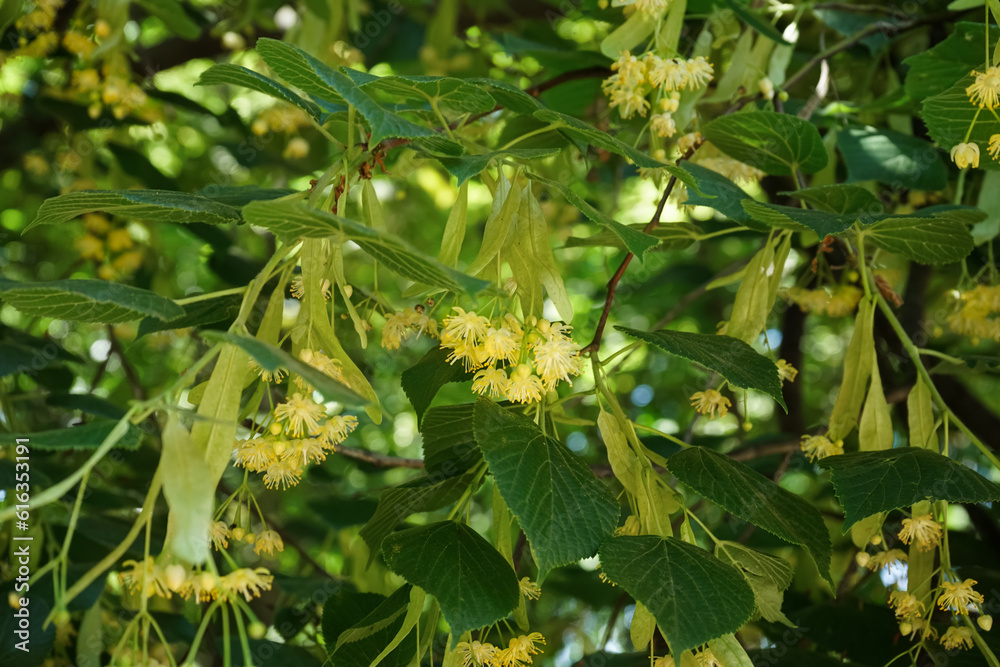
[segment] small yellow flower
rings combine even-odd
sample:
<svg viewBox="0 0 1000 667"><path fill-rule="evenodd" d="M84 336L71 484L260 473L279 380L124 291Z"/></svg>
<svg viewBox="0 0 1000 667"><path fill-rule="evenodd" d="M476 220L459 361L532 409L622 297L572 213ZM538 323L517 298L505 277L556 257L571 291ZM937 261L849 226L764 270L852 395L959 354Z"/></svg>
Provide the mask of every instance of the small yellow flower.
<svg viewBox="0 0 1000 667"><path fill-rule="evenodd" d="M270 439L258 437L247 440L236 441L236 452L235 465L242 467L254 472L262 471L278 459L274 444Z"/></svg>
<svg viewBox="0 0 1000 667"><path fill-rule="evenodd" d="M664 11L670 3L670 0L636 0L634 4L636 11L646 14L658 14Z"/></svg>
<svg viewBox="0 0 1000 667"><path fill-rule="evenodd" d="M825 458L829 456L843 454L844 452L842 440L832 441L824 435L804 435L802 438L801 447L803 452L810 461L813 461Z"/></svg>
<svg viewBox="0 0 1000 667"><path fill-rule="evenodd" d="M672 656L659 656L654 659L653 663L653 667L676 667L676 664Z"/></svg>
<svg viewBox="0 0 1000 667"><path fill-rule="evenodd" d="M708 415L709 419L713 419L717 416L724 417L728 414L728 410L731 405L731 401L715 389L709 389L705 391L693 393L690 398L691 406L695 407L696 411L702 414Z"/></svg>
<svg viewBox="0 0 1000 667"><path fill-rule="evenodd" d="M343 367L340 361L329 357L321 351L308 349L302 349L299 354L299 358L308 365L339 382L346 384L342 370ZM296 375L294 380L296 385L308 394L313 392L314 388L300 376Z"/></svg>
<svg viewBox="0 0 1000 667"><path fill-rule="evenodd" d="M300 159L305 157L309 154L310 146L306 140L300 137L294 137L287 144L283 152L283 157L286 159Z"/></svg>
<svg viewBox="0 0 1000 667"><path fill-rule="evenodd" d="M152 557L147 557L141 563L131 559L123 562L123 566L130 569L119 574L120 583L127 586L132 593L141 593L146 599L155 595L160 597L171 598L170 589L167 585L163 570L157 565Z"/></svg>
<svg viewBox="0 0 1000 667"><path fill-rule="evenodd" d="M651 130L656 133L658 137L673 137L677 130L675 121L670 113L655 114L651 118Z"/></svg>
<svg viewBox="0 0 1000 667"><path fill-rule="evenodd" d="M796 369L788 362L784 359L780 359L777 363L779 378L782 384L786 381L793 383L799 371Z"/></svg>
<svg viewBox="0 0 1000 667"><path fill-rule="evenodd" d="M228 525L222 521L215 521L210 528L210 538L216 550L221 550L228 547L228 539L230 535L230 531Z"/></svg>
<svg viewBox="0 0 1000 667"><path fill-rule="evenodd" d="M532 373L531 368L528 364L519 364L512 373L507 386L507 398L511 401L517 403L530 403L540 400L542 395L541 391L543 387L541 379Z"/></svg>
<svg viewBox="0 0 1000 667"><path fill-rule="evenodd" d="M466 311L458 306L451 309L457 313L444 318L442 339L464 341L468 343L479 343L490 326L490 322L488 318L479 315L474 311Z"/></svg>
<svg viewBox="0 0 1000 667"><path fill-rule="evenodd" d="M536 583L531 581L529 577L524 577L519 582L519 589L522 595L532 600L538 600L541 594L541 589Z"/></svg>
<svg viewBox="0 0 1000 667"><path fill-rule="evenodd" d="M462 663L463 667L469 667L470 665L483 666L493 665L500 650L492 644L478 641L472 642L459 642L456 646L456 650L462 658Z"/></svg>
<svg viewBox="0 0 1000 667"><path fill-rule="evenodd" d="M509 384L509 380L505 371L501 369L489 366L477 372L473 379L472 392L482 395L488 394L492 398L498 398L506 396Z"/></svg>
<svg viewBox="0 0 1000 667"><path fill-rule="evenodd" d="M275 418L280 422L287 422L287 432L294 437L315 433L319 430L319 419L324 415L324 407L311 399L303 397L300 393L295 393L292 397L287 399L285 403L279 404L274 411Z"/></svg>
<svg viewBox="0 0 1000 667"><path fill-rule="evenodd" d="M466 371L470 371L480 367L484 364L483 356L484 352L482 347L474 342L465 340L460 338L453 338L442 336L441 346L451 351L446 359L451 365L458 361L462 361Z"/></svg>
<svg viewBox="0 0 1000 667"><path fill-rule="evenodd" d="M988 68L983 72L972 71L971 74L975 76L975 81L965 89L971 103L982 108L995 109L1000 103L1000 67L993 66Z"/></svg>
<svg viewBox="0 0 1000 667"><path fill-rule="evenodd" d="M317 437L320 441L322 445L332 450L338 444L344 441L353 430L357 427L358 423L357 417L350 415L340 415L329 417L320 428Z"/></svg>
<svg viewBox="0 0 1000 667"><path fill-rule="evenodd" d="M277 488L286 489L296 485L301 479L302 468L297 463L297 461L279 460L269 465L266 469L263 478L266 486L272 489Z"/></svg>
<svg viewBox="0 0 1000 667"><path fill-rule="evenodd" d="M491 364L502 362L506 364L516 363L521 346L521 341L511 330L504 326L497 328L490 327L486 330L483 340L484 363Z"/></svg>
<svg viewBox="0 0 1000 667"><path fill-rule="evenodd" d="M285 374L284 369L278 368L272 371L269 371L263 368L256 360L251 358L248 363L250 368L255 374L259 375L264 382L278 384L283 381Z"/></svg>
<svg viewBox="0 0 1000 667"><path fill-rule="evenodd" d="M219 595L218 578L210 572L202 572L189 576L178 592L180 596L186 599L193 595L196 603L214 599Z"/></svg>
<svg viewBox="0 0 1000 667"><path fill-rule="evenodd" d="M318 463L326 459L326 452L323 445L318 438L305 438L303 439L297 439L288 443L289 445L282 455L283 460L303 468L312 463Z"/></svg>
<svg viewBox="0 0 1000 667"><path fill-rule="evenodd" d="M82 259L99 261L103 259L105 254L104 243L98 238L90 234L88 234L75 240L74 245Z"/></svg>
<svg viewBox="0 0 1000 667"><path fill-rule="evenodd" d="M940 642L943 648L947 650L956 650L954 649L966 650L973 647L972 633L971 628L951 626L942 636Z"/></svg>
<svg viewBox="0 0 1000 667"><path fill-rule="evenodd" d="M579 353L580 346L560 333L552 333L550 339L539 343L533 348L533 360L535 370L541 378L547 390L551 390L561 381L565 381L571 384L570 376L579 375L582 369Z"/></svg>
<svg viewBox="0 0 1000 667"><path fill-rule="evenodd" d="M716 658L710 649L706 649L695 654L695 658L699 666L700 667L724 667L723 663Z"/></svg>
<svg viewBox="0 0 1000 667"><path fill-rule="evenodd" d="M893 566L900 563L907 563L908 557L904 551L897 549L891 549L871 555L866 567L873 571L877 571L883 568Z"/></svg>
<svg viewBox="0 0 1000 667"><path fill-rule="evenodd" d="M409 325L409 319L404 311L399 313L393 313L388 316L382 330L381 344L384 349L389 350L399 349L401 343L409 337L411 333Z"/></svg>
<svg viewBox="0 0 1000 667"><path fill-rule="evenodd" d="M968 615L968 606L984 603L984 597L972 588L978 581L968 578L961 582L942 581L940 587L942 591L937 600L938 607L943 610L949 608L961 615Z"/></svg>
<svg viewBox="0 0 1000 667"><path fill-rule="evenodd" d="M241 568L220 578L218 584L219 588L234 593L242 594L246 600L250 601L253 597L259 597L261 591L270 590L273 577L265 567L252 568Z"/></svg>
<svg viewBox="0 0 1000 667"><path fill-rule="evenodd" d="M989 138L988 151L991 157L995 160L1000 160L1000 134L994 134Z"/></svg>
<svg viewBox="0 0 1000 667"><path fill-rule="evenodd" d="M272 555L274 551L282 552L284 548L283 541L279 534L272 530L264 530L257 538L254 547L254 552L259 555L262 554Z"/></svg>
<svg viewBox="0 0 1000 667"><path fill-rule="evenodd" d="M912 540L920 551L929 551L935 548L940 542L942 538L942 527L931 514L902 520L902 528L899 532L899 537L904 544L910 544Z"/></svg>
<svg viewBox="0 0 1000 667"><path fill-rule="evenodd" d="M924 607L923 603L919 601L915 595L905 591L893 591L890 595L889 602L889 606L893 608L897 618L912 621L913 618L922 617L924 613Z"/></svg>
<svg viewBox="0 0 1000 667"><path fill-rule="evenodd" d="M969 166L975 168L979 168L980 152L979 145L973 142L968 143L962 142L951 148L950 155L952 160L961 170Z"/></svg>

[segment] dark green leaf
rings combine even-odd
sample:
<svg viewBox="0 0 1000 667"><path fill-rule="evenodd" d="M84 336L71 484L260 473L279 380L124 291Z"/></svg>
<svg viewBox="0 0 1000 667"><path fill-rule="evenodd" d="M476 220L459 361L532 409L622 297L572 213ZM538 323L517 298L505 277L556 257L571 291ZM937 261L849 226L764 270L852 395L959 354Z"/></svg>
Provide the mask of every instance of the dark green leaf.
<svg viewBox="0 0 1000 667"><path fill-rule="evenodd" d="M772 204L767 204L751 200L744 200L743 206L747 213L759 222L771 227L798 230L812 230L821 238L842 233L851 228L858 217L857 215L846 215Z"/></svg>
<svg viewBox="0 0 1000 667"><path fill-rule="evenodd" d="M860 520L877 513L905 507L923 500L944 500L952 502L980 503L1000 500L1000 486L958 462L927 449L908 447L879 451L859 452L829 457L819 461L818 466L831 470L831 479L845 511L844 533Z"/></svg>
<svg viewBox="0 0 1000 667"><path fill-rule="evenodd" d="M473 78L466 81L480 87L492 96L501 107L525 115L531 115L536 111L545 107L535 98L522 90L506 82L493 79L481 78Z"/></svg>
<svg viewBox="0 0 1000 667"><path fill-rule="evenodd" d="M865 235L877 246L890 252L896 253L923 264L943 264L960 261L970 254L974 248L974 240L966 224L952 219L912 217L914 218L889 218L876 223L866 230Z"/></svg>
<svg viewBox="0 0 1000 667"><path fill-rule="evenodd" d="M422 476L395 487L382 491L375 512L360 531L360 535L370 548L370 563L376 557L384 539L388 535L402 522L412 514L437 510L458 500L472 482L472 475L447 477L438 474Z"/></svg>
<svg viewBox="0 0 1000 667"><path fill-rule="evenodd" d="M751 346L740 340L728 336L682 332L666 330L648 332L617 326L615 328L633 337L654 345L667 352L687 359L718 373L735 387L759 390L769 395L785 408L777 367L773 361L757 353Z"/></svg>
<svg viewBox="0 0 1000 667"><path fill-rule="evenodd" d="M184 313L181 317L167 321L162 321L155 318L147 317L140 322L137 337L141 337L154 332L179 329L189 327L198 327L234 319L238 314L244 298L241 294L225 295L188 304L182 306Z"/></svg>
<svg viewBox="0 0 1000 667"><path fill-rule="evenodd" d="M752 197L732 181L719 173L694 163L686 162L683 167L696 179L700 192L688 189L686 204L710 207L718 211L728 218L755 230L766 232L770 230L769 226L756 222L744 209L743 204L745 200L753 201Z"/></svg>
<svg viewBox="0 0 1000 667"><path fill-rule="evenodd" d="M911 99L918 101L947 89L974 69L982 66L984 59L983 50L972 45L982 45L986 39L984 22L956 22L945 39L932 47L908 58L902 62L909 68L906 75L905 86L906 92ZM1000 30L990 25L989 44L995 44L1000 38Z"/></svg>
<svg viewBox="0 0 1000 667"><path fill-rule="evenodd" d="M368 667L401 628L409 597L410 586L403 586L387 598L382 595L343 590L328 599L323 608L322 631L327 651L331 656L331 663L339 667ZM412 647L408 650L401 648L392 652L381 664L390 667L403 667L412 656Z"/></svg>
<svg viewBox="0 0 1000 667"><path fill-rule="evenodd" d="M517 578L509 563L480 535L464 524L446 521L403 531L389 536L383 541L382 553L390 569L414 585L421 587L437 599L453 636L459 636L467 631L492 624L506 617L517 605L520 598Z"/></svg>
<svg viewBox="0 0 1000 667"><path fill-rule="evenodd" d="M802 546L809 552L822 576L832 584L829 570L831 549L829 534L819 511L811 504L781 487L744 464L702 447L690 447L668 458L669 469L680 481L735 516L747 521L788 542Z"/></svg>
<svg viewBox="0 0 1000 667"><path fill-rule="evenodd" d="M947 151L956 145L966 141L966 135L972 125L968 141L979 146L981 154L979 168L987 170L1000 170L1000 164L989 156L988 149L990 138L996 134L1000 134L1000 121L989 113L980 113L980 109L971 103L965 89L974 82L974 77L968 73L950 88L924 100L921 110L921 115L927 127L928 133L937 145ZM945 181L941 180L941 189ZM981 64L978 69L982 71Z"/></svg>
<svg viewBox="0 0 1000 667"><path fill-rule="evenodd" d="M770 174L779 175L790 175L795 168L807 174L815 173L827 165L828 157L819 132L814 125L795 116L767 111L752 111L718 117L703 128L704 137L731 157Z"/></svg>
<svg viewBox="0 0 1000 667"><path fill-rule="evenodd" d="M847 166L849 181L860 181L875 180L897 188L924 190L941 190L947 185L947 170L940 153L931 143L917 137L872 127L848 127L837 134L837 145Z"/></svg>
<svg viewBox="0 0 1000 667"><path fill-rule="evenodd" d="M125 416L126 411L117 405L107 400L92 394L49 394L46 398L46 404L68 410L76 410L106 419L117 421Z"/></svg>
<svg viewBox="0 0 1000 667"><path fill-rule="evenodd" d="M753 591L739 571L720 561L704 550L675 538L662 538L650 536L621 536L607 539L601 546L600 557L602 570L610 580L621 587L651 611L675 655L694 648L711 640L738 630L750 619L755 607Z"/></svg>
<svg viewBox="0 0 1000 667"><path fill-rule="evenodd" d="M492 110L496 104L495 100L480 87L457 78L432 76L395 75L376 78L371 82L363 84L364 89L375 90L389 94L395 98L416 99L426 101L432 108L436 107L462 113L478 113Z"/></svg>
<svg viewBox="0 0 1000 667"><path fill-rule="evenodd" d="M430 476L449 477L461 474L477 465L482 459L482 455L475 441L473 425L473 403L457 405L436 407L428 410L421 422L420 428L423 439L423 449L425 468Z"/></svg>
<svg viewBox="0 0 1000 667"><path fill-rule="evenodd" d="M328 401L335 401L350 407L364 407L368 402L344 384L294 357L290 354L279 348L257 339L218 331L206 331L201 334L206 340L237 345L253 358L264 370L272 371L284 369L301 377Z"/></svg>
<svg viewBox="0 0 1000 667"><path fill-rule="evenodd" d="M113 421L95 421L74 427L27 433L0 433L0 446L14 446L17 439L28 439L27 445L32 449L48 451L83 450L97 449L109 436L118 423ZM136 450L140 444L142 432L138 427L130 425L124 435L114 447L119 449Z"/></svg>
<svg viewBox="0 0 1000 667"><path fill-rule="evenodd" d="M344 105L345 101L332 82L337 72L325 64L298 48L283 41L261 37L256 44L256 49L266 64L283 80L309 94L336 105Z"/></svg>
<svg viewBox="0 0 1000 667"><path fill-rule="evenodd" d="M624 245L628 250L641 260L647 251L656 246L659 242L656 238L639 230L634 229L619 222L591 205L568 185L533 174L528 172L527 177L553 189L558 190L566 199L591 220L597 223L615 235Z"/></svg>
<svg viewBox="0 0 1000 667"><path fill-rule="evenodd" d="M229 206L239 209L252 201L277 199L298 192L289 188L263 188L255 185L237 186L224 186L210 185L194 193Z"/></svg>
<svg viewBox="0 0 1000 667"><path fill-rule="evenodd" d="M695 225L683 222L662 223L651 231L643 233L657 239L657 245L651 250L674 250L686 248L694 243L704 231ZM626 249L620 237L612 231L605 230L588 237L569 237L566 241L566 247L616 247L622 249ZM644 222L625 226L629 229L641 232L645 226Z"/></svg>
<svg viewBox="0 0 1000 667"><path fill-rule="evenodd" d="M239 65L228 63L221 63L213 66L202 73L196 85L215 85L222 84L235 85L257 91L292 104L304 110L315 118L319 119L322 113L317 104L303 98L282 84L270 78Z"/></svg>
<svg viewBox="0 0 1000 667"><path fill-rule="evenodd" d="M862 215L862 221L867 214L871 216L883 214L886 209L874 194L860 186L845 184L831 184L802 189L797 191L780 193L806 202L817 209L829 213Z"/></svg>
<svg viewBox="0 0 1000 667"><path fill-rule="evenodd" d="M39 225L65 222L87 213L98 211L122 217L146 220L183 223L198 222L213 224L238 224L242 221L238 210L207 198L192 194L161 190L137 190L84 190L71 192L45 200L39 208L35 218L25 231Z"/></svg>
<svg viewBox="0 0 1000 667"><path fill-rule="evenodd" d="M454 382L464 382L472 379L473 373L465 370L463 363L451 364L446 360L450 350L441 347L437 347L428 351L422 359L401 374L402 387L414 408L419 422L423 417L437 392L446 384Z"/></svg>
<svg viewBox="0 0 1000 667"><path fill-rule="evenodd" d="M753 590L759 615L768 621L785 623L790 626L794 624L781 612L784 591L791 584L793 573L791 566L780 558L750 548L736 542L723 541L716 544L716 555L722 562L732 565L741 571Z"/></svg>
<svg viewBox="0 0 1000 667"><path fill-rule="evenodd" d="M315 209L310 208L301 202L273 202L255 201L244 207L243 212L248 222L268 229L284 240L292 241L298 238L326 238L334 235L356 242L366 253L397 274L416 282L457 291L477 292L487 287L489 283L466 275L443 265L425 255L405 241L386 232L377 231L357 222Z"/></svg>
<svg viewBox="0 0 1000 667"><path fill-rule="evenodd" d="M0 277L0 297L9 305L28 315L73 321L112 324L137 320L146 315L165 321L184 316L184 310L171 300L149 291L118 283L98 280L77 279L32 283L20 283Z"/></svg>
<svg viewBox="0 0 1000 667"><path fill-rule="evenodd" d="M618 523L620 508L608 488L597 478L586 464L563 444L545 435L531 419L505 410L489 400L482 398L476 404L474 415L475 437L504 500L520 524L536 555L540 581L553 569L594 555L603 539L612 533Z"/></svg>

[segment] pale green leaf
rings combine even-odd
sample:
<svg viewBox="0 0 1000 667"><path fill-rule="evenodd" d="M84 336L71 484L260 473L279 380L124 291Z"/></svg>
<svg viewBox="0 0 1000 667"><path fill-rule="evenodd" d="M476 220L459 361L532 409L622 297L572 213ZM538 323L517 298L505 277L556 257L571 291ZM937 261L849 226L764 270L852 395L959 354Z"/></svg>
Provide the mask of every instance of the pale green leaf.
<svg viewBox="0 0 1000 667"><path fill-rule="evenodd" d="M183 562L197 565L205 562L210 550L210 528L215 507L215 482L205 464L204 449L203 445L194 441L190 434L179 421L175 412L169 412L162 436L162 447L160 465L163 475L163 493L170 510L164 548L164 552L172 554Z"/></svg>

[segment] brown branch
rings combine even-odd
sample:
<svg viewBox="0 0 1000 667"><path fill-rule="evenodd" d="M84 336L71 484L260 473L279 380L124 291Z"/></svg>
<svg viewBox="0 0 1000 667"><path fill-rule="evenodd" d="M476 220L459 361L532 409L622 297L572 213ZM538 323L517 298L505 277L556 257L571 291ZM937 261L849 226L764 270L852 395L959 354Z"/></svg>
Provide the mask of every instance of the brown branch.
<svg viewBox="0 0 1000 667"><path fill-rule="evenodd" d="M340 445L336 447L336 452L348 458L364 462L377 467L388 468L401 468L420 469L424 468L424 461L420 459L414 459L380 454L359 448Z"/></svg>
<svg viewBox="0 0 1000 667"><path fill-rule="evenodd" d="M121 345L115 333L112 325L108 325L107 328L110 346L110 352L113 352L119 359L128 382L135 398L142 400L146 400L146 393L140 381L137 373L135 369L127 358Z"/></svg>

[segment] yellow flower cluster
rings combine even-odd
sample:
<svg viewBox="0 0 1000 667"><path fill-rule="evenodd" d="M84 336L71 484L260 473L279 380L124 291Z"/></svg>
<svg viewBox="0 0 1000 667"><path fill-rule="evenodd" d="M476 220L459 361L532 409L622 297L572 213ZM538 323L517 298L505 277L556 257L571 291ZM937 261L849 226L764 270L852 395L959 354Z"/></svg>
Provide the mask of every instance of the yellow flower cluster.
<svg viewBox="0 0 1000 667"><path fill-rule="evenodd" d="M893 591L890 595L888 603L893 610L897 618L902 622L912 622L914 619L922 617L925 612L925 607L923 603L918 600L916 596L911 593L904 591Z"/></svg>
<svg viewBox="0 0 1000 667"><path fill-rule="evenodd" d="M399 312L388 315L382 331L381 343L384 349L389 350L399 349L402 342L409 339L413 335L419 336L424 333L432 337L437 337L438 329L438 324L436 320L428 316L423 305L418 304L414 307L409 307Z"/></svg>
<svg viewBox="0 0 1000 667"><path fill-rule="evenodd" d="M131 559L122 563L127 569L119 574L119 581L134 594L140 594L147 598L156 596L168 599L175 593L185 599L193 598L197 603L238 594L243 595L247 601L260 596L261 591L270 590L274 578L266 568L241 568L222 576L203 570L191 570L180 564L174 564L164 567L156 563L151 556L140 562Z"/></svg>
<svg viewBox="0 0 1000 667"><path fill-rule="evenodd" d="M540 400L544 392L553 391L562 380L572 384L571 377L581 374L584 360L579 356L580 346L570 338L571 326L542 319L533 319L527 324L523 324L511 313L493 320L455 306L453 313L444 319L440 338L442 347L449 350L448 362L453 363L461 361L467 371L477 371L473 379L472 391L495 398L504 398L516 403L530 403Z"/></svg>
<svg viewBox="0 0 1000 667"><path fill-rule="evenodd" d="M831 441L826 435L803 435L801 438L801 448L806 457L811 461L813 461L835 455L843 454L844 452L842 440Z"/></svg>
<svg viewBox="0 0 1000 667"><path fill-rule="evenodd" d="M523 635L510 639L507 648L502 649L490 643L477 641L469 642L459 642L456 646L456 650L461 658L463 667L518 667L533 663L532 657L542 652L537 644L545 645L546 641L543 635L537 632L533 632L527 635Z"/></svg>
<svg viewBox="0 0 1000 667"><path fill-rule="evenodd" d="M972 633L971 628L951 626L941 637L940 642L943 648L947 650L966 650L973 647Z"/></svg>
<svg viewBox="0 0 1000 667"><path fill-rule="evenodd" d="M948 317L948 325L954 332L970 337L976 345L981 338L1000 342L1000 286L979 285L958 295L958 300L961 304L958 311Z"/></svg>
<svg viewBox="0 0 1000 667"><path fill-rule="evenodd" d="M97 266L97 275L103 280L113 280L132 274L141 267L144 254L142 250L136 248L130 233L126 227L114 226L103 214L89 213L83 216L86 233L74 241L74 246L82 259L95 262Z"/></svg>
<svg viewBox="0 0 1000 667"><path fill-rule="evenodd" d="M897 549L890 549L870 555L864 552L859 552L857 560L860 566L866 567L870 570L875 571L902 563L908 562L908 556L904 551Z"/></svg>
<svg viewBox="0 0 1000 667"><path fill-rule="evenodd" d="M638 58L625 50L612 66L614 74L602 83L602 89L609 100L609 106L618 109L622 118L627 119L636 114L645 118L650 105L646 98L654 92L670 94L660 99L661 113L653 118L653 129L661 136L672 136L676 129L670 114L678 108L679 91L700 89L706 86L712 79L714 72L712 65L702 56L693 59L663 58L650 52Z"/></svg>
<svg viewBox="0 0 1000 667"><path fill-rule="evenodd" d="M64 4L64 0L35 0L33 9L19 17L15 22L15 26L19 33L36 33L50 29L53 25L58 11Z"/></svg>
<svg viewBox="0 0 1000 667"><path fill-rule="evenodd" d="M254 545L254 552L259 555L272 555L276 552L282 552L284 548L283 540L278 533L272 530L265 530L258 534L246 530L237 526L230 528L224 521L215 521L210 528L209 537L216 550L222 550L228 548L230 537L237 541L241 540Z"/></svg>
<svg viewBox="0 0 1000 667"><path fill-rule="evenodd" d="M804 312L828 315L832 317L841 317L851 314L857 306L863 294L862 290L852 285L838 285L831 288L821 288L812 290L796 286L788 289L784 292L785 298L794 303Z"/></svg>

